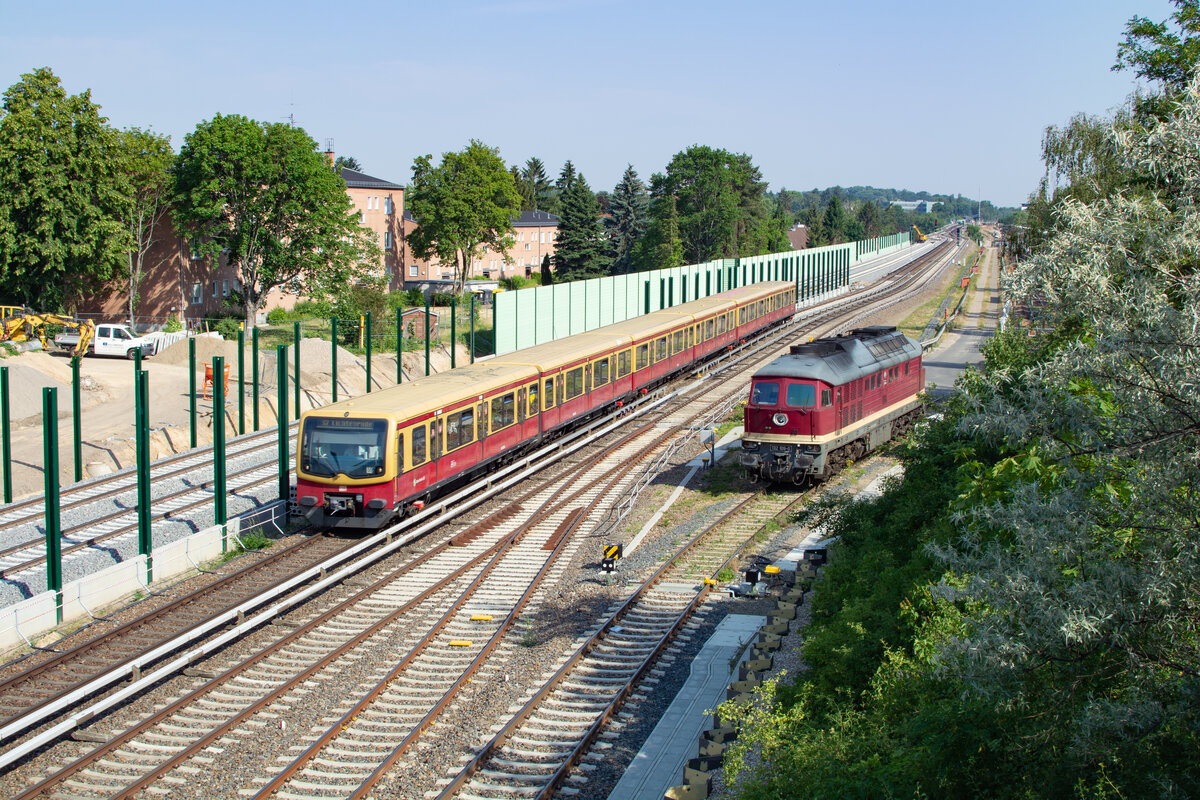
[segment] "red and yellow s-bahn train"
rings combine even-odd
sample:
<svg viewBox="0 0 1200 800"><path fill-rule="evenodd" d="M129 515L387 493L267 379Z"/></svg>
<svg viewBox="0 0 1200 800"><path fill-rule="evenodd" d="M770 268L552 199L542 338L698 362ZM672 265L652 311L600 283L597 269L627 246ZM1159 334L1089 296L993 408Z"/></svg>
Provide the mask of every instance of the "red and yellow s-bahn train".
<svg viewBox="0 0 1200 800"><path fill-rule="evenodd" d="M874 326L790 347L790 353L777 359L753 375L749 402L745 410L742 463L752 475L776 482L796 483L827 478L895 436L904 435L923 411L917 395L925 387L920 344L891 326Z"/></svg>
<svg viewBox="0 0 1200 800"><path fill-rule="evenodd" d="M626 400L755 333L793 317L797 301L794 283L765 282L732 290L340 402L305 413L301 416L297 461L297 503L315 527L372 530L418 507L427 499L511 458L521 451L618 402Z"/></svg>

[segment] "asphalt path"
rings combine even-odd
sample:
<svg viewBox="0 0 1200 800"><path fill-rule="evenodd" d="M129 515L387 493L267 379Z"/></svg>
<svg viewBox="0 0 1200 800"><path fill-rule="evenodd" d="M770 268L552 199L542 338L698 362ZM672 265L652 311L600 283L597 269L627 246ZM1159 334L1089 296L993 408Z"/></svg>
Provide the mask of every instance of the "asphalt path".
<svg viewBox="0 0 1200 800"><path fill-rule="evenodd" d="M944 395L952 391L954 382L969 366L981 364L983 357L981 348L997 329L1002 303L999 287L999 268L998 249L992 248L989 235L985 239L984 256L975 290L969 298L966 307L961 311L935 347L925 353L923 362L926 372L926 388L934 397Z"/></svg>

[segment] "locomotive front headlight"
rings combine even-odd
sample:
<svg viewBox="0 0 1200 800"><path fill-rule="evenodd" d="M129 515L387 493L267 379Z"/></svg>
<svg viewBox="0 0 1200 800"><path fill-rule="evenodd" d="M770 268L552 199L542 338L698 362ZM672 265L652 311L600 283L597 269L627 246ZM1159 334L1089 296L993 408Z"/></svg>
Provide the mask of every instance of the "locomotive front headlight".
<svg viewBox="0 0 1200 800"><path fill-rule="evenodd" d="M780 426L786 425L788 421L788 414L781 412L775 413L772 417L772 421L775 425Z"/></svg>

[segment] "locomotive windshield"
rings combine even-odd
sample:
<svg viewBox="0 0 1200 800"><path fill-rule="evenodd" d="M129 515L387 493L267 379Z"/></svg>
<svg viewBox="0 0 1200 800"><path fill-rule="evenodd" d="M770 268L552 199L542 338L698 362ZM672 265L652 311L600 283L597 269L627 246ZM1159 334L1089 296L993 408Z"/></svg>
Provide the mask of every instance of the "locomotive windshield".
<svg viewBox="0 0 1200 800"><path fill-rule="evenodd" d="M755 381L753 385L750 402L755 405L762 405L773 406L777 404L779 396L779 384L774 382L759 381Z"/></svg>
<svg viewBox="0 0 1200 800"><path fill-rule="evenodd" d="M300 468L311 475L332 477L341 474L349 478L364 478L384 474L385 467L387 420L309 417L304 420L300 449Z"/></svg>
<svg viewBox="0 0 1200 800"><path fill-rule="evenodd" d="M816 395L815 386L808 384L793 384L788 385L786 395L786 402L789 407L812 407L816 405Z"/></svg>

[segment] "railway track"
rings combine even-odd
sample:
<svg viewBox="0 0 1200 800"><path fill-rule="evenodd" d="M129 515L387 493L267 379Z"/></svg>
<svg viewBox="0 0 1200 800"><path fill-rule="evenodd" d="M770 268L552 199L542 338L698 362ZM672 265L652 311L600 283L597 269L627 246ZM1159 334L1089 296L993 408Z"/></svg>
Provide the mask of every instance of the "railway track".
<svg viewBox="0 0 1200 800"><path fill-rule="evenodd" d="M414 683L413 676L419 676L415 682L423 685L427 689L432 688L434 678L443 675L442 668L449 658L454 658L456 664L469 653L476 652L476 658L481 650L473 650L460 642L471 641L473 646L476 641L483 642L482 638L467 639L464 634L468 632L476 634L488 631L481 623L488 622L494 622L496 615L492 614L493 620L466 620L467 624L460 619L454 619L454 625L450 626L450 620L443 627L448 633L440 640L435 637L429 640L427 661L422 661L419 670L415 668L405 679L396 683L397 687L405 682ZM171 735L166 738L187 738L194 744L203 741L209 743L201 746L201 750L205 747L217 747L211 743L221 741L222 737L231 736L235 737L252 735L256 731L261 731L263 727L271 725L270 714L279 714L278 709L289 707L289 703L279 699L284 696L274 691L268 693L262 705L255 703L248 704L240 696L231 700L227 690L222 690L215 695L220 698L216 705L234 706L243 711L254 705L256 712L267 716L226 724L222 723L215 726L209 725L210 734L194 735L190 732L184 737ZM405 610L403 614L416 613L414 609L419 605L433 603L432 598L438 593L452 592L456 597L469 593L469 597L475 597L478 590L471 590L467 588L470 583L471 575L464 571L462 566L454 566L449 562L445 562L435 569L444 573L449 569L459 583L445 582L432 586L420 595L403 594L397 595L395 590L389 595L382 585L372 585L371 592L378 593L380 598L386 598L376 601L393 610L403 606ZM397 630L413 631L424 630L427 624L432 630L432 622L412 622L416 618L408 617L393 617L387 620L377 614L373 618L369 612L357 611L352 612L343 608L340 612L343 616L337 622L358 632L349 637L364 640L400 640ZM737 374L732 374L732 364L722 365L708 368L711 372L722 373L722 379L732 387L723 401L728 404L730 397L735 397L743 391L742 387L754 370L764 351L770 350L773 356L773 347L777 347L779 339L796 335L796 325L792 325L783 329L775 339L771 340L764 339L761 343L750 346L742 352L742 364L745 365L747 361L755 362L742 367ZM130 786L135 783L142 788L149 785L157 785L160 792L163 787L168 787L184 778L195 766L190 766L186 763L193 758L204 759L210 756L197 756L198 750L192 749L189 755L184 757L176 766L161 770L152 768L140 776L125 782L122 786ZM83 738L102 738L106 739L106 744L96 750L103 750L111 745L115 749L107 750L96 757L102 761L106 758L106 754L118 752L126 754L119 756L112 756L119 762L127 766L129 762L135 762L145 759L144 755L136 757L136 753L146 749L145 746L131 745L132 751L118 750L123 744L134 740L130 738L123 738L124 734L118 733L110 738L105 734L97 735L93 733ZM323 644L319 642L315 645L310 642L299 645L299 652L308 655L298 655L294 652L289 656L283 658L284 663L291 665L290 670L295 673L297 664L309 663L309 667L302 668L301 672L307 675L300 680L311 682L317 679L312 677L320 667L315 666L312 656L313 652L325 652L328 648L327 644ZM491 646L491 650L512 650L512 640L511 624L502 630L498 626L488 633L487 641L489 645L480 644L480 648ZM296 774L306 776L298 779L301 784L312 783L313 772L322 772L322 766L328 766L325 762L330 761L326 756L317 755L315 750L313 757L307 760L305 765L297 769ZM250 684L256 686L259 698L263 698L263 686L269 683L267 676L280 674L279 661L272 661L269 667L262 667L263 672L254 674L245 680ZM200 686L191 688L180 696L179 702L183 701L185 695L192 692L199 692L208 693L204 689L204 684L215 682L220 677L215 670L206 670L192 669L187 677L194 683L196 678L202 678L204 683ZM385 699L379 708L387 709L383 712L365 712L352 716L349 720L368 719L373 714L378 718L386 718L389 714L393 714L400 704L387 705L394 699L385 689L382 693L391 699ZM397 759L403 758L408 746L420 738L420 732L426 732L426 739L438 714L434 713L420 731L415 733L410 732L410 740L409 745L399 750L399 754L393 754L386 757L392 764ZM664 418L674 413L674 424L685 428L697 426L698 415L689 416L680 412L678 408L662 412ZM325 715L331 724L326 727L326 731L337 728L337 723L346 723L345 712L337 708L329 708ZM384 725L376 727L374 735L379 738L386 738L394 744L396 739L396 730ZM344 653L340 656L335 656L326 665L334 663L340 660L344 663L339 669L343 668L346 660L357 662L369 661L372 657L358 655L347 658ZM389 567L394 572L401 575L415 575L416 566L411 567L406 565L398 567ZM278 779L278 771L273 777L258 780L264 791ZM94 787L99 796L109 796L105 792L110 792L112 781L109 779L110 789L103 789L100 784L104 784L104 780ZM537 588L529 589L529 583L526 582L526 591L534 592L525 602L536 602ZM405 634L404 642L411 645L406 652L414 651L415 646L411 635ZM572 547L577 545L563 545L563 542L569 542L573 539L565 534L558 546ZM305 690L301 688L282 691L299 691L301 696L305 696L311 699L311 691L306 695ZM68 785L75 786L79 778L69 776L63 780L72 782ZM454 547L446 543L432 547L429 553L444 547ZM337 742L341 736L335 735L332 741L334 751L339 749ZM813 324L811 318L800 321L807 328ZM443 692L441 696L448 702L453 702L452 698L444 697L454 692ZM460 680L457 691L463 691L465 678ZM657 602L659 605L666 604L670 598L664 599L660 598ZM511 621L515 623L520 614L513 615L510 611ZM80 767L79 772L89 772L92 767ZM426 556L422 555L416 560L409 559L414 565ZM352 631L348 630L341 633L344 640ZM353 593L360 597L367 595L367 591ZM568 549L563 551L568 559L572 551ZM451 637L448 641L459 642L451 645L445 641L446 637ZM491 515L495 518L503 517L503 513ZM378 774L382 776L386 774L386 767ZM119 793L112 796L130 796L132 795ZM21 795L24 796L38 796L39 793ZM467 531L474 530L478 526L472 525ZM354 578L353 581L362 581L366 578ZM309 623L299 623L303 627L307 627ZM334 618L338 615L339 611L333 611ZM835 320L823 324L836 324ZM628 488L622 488L621 492L628 492ZM379 683L383 678L379 678L374 683ZM294 760L294 756L289 756L289 761ZM309 762L318 765L315 769ZM722 399L710 397L706 400ZM560 519L556 527L564 522ZM478 570L484 570L483 566L478 566ZM338 790L334 790L334 795L339 794ZM469 603L465 603L464 608L469 607ZM394 531L386 535L390 536L396 532ZM364 784L370 777L362 780ZM707 565L702 568L706 569L712 565ZM911 285L913 279L907 279ZM578 534L573 540L578 541ZM338 590L331 591L347 591L346 589ZM187 708L186 704L179 709ZM492 477L488 482L496 480ZM402 597L410 597L406 601ZM4 695L0 691L0 699ZM352 572L352 567L346 569ZM361 568L358 574L363 574ZM42 792L50 790L43 788ZM660 451L665 445L661 444ZM498 557L493 553L492 558ZM456 588L450 590L451 585ZM481 526L486 528L486 523ZM421 520L413 520L414 523ZM501 569L498 565L495 569ZM702 569L699 565L696 569ZM508 639L504 639L507 633ZM372 678L378 677L372 674ZM151 751L156 747L150 747ZM494 670L499 668L490 667ZM76 772L71 775L80 774ZM117 783L122 779L118 778ZM377 765L376 770L380 769Z"/></svg>

